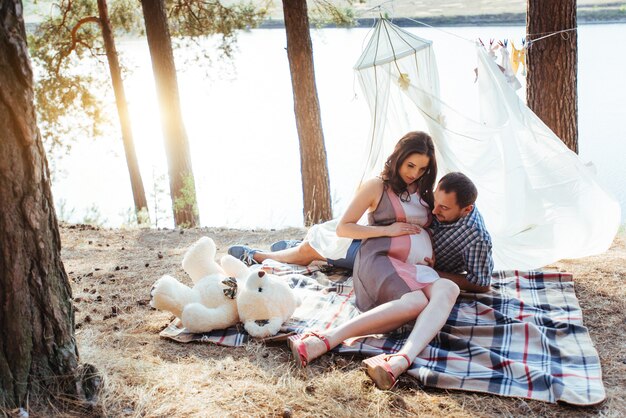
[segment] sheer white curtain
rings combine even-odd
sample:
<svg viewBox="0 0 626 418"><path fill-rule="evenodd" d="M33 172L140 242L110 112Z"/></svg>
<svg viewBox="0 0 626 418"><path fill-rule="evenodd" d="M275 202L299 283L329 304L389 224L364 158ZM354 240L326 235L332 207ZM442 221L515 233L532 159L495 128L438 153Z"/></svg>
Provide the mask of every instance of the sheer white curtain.
<svg viewBox="0 0 626 418"><path fill-rule="evenodd" d="M475 182L479 190L478 207L493 238L496 269L528 269L537 268L563 258L576 258L603 252L609 247L619 227L620 206L597 182L593 174L517 96L508 84L501 70L482 47L477 47L480 120L470 120L440 100L438 73L431 42L415 36L381 19L355 68L371 112L370 136L363 146L366 159L363 179L377 175L398 139L409 130L427 130L433 138L436 146L440 176L451 171L462 171Z"/></svg>

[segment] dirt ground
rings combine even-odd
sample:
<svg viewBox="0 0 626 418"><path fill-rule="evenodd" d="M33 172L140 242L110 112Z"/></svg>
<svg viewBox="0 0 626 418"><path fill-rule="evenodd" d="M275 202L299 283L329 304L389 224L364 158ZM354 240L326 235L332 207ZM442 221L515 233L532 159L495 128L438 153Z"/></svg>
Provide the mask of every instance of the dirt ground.
<svg viewBox="0 0 626 418"><path fill-rule="evenodd" d="M173 318L170 314L154 310L149 305L149 293L153 282L165 273L189 282L179 265L187 246L206 234L217 242L220 257L231 244L244 243L267 249L272 241L284 238L301 238L306 231L300 229L247 231L213 228L184 230L104 229L83 225L62 225L63 260L71 282L76 310L76 335L82 362L94 364L104 376L104 389L91 415L124 416L332 416L402 416L411 415L446 416L583 416L599 415L614 417L626 415L626 345L623 338L626 333L626 233L621 232L608 252L598 256L559 262L548 268L574 272L577 294L585 316L585 323L600 354L607 399L600 405L583 408L487 395L422 388L414 378L404 377L393 391L381 391L375 388L360 368L360 359L327 354L304 370L295 369L285 345L267 346L255 342L240 348L228 348L205 344L181 344L159 338L159 333Z"/></svg>

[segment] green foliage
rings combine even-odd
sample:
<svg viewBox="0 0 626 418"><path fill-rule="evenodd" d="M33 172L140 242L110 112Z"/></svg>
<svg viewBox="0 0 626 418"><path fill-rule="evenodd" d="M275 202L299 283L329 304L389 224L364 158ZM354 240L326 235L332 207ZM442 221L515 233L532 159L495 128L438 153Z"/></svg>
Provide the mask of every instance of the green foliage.
<svg viewBox="0 0 626 418"><path fill-rule="evenodd" d="M181 195L175 198L174 201L173 208L175 212L191 210L196 217L199 214L198 209L196 197L195 184L194 179L192 175L183 176L183 186L181 189ZM178 225L182 228L188 227L188 225Z"/></svg>
<svg viewBox="0 0 626 418"><path fill-rule="evenodd" d="M63 0L52 5L51 13L37 27L34 33L29 36L28 44L36 73L36 86L35 99L42 138L49 152L56 148L63 148L68 151L72 139L84 137L94 138L101 135L103 124L110 122L105 116L101 97L98 92L107 90L108 72L104 71L105 59L98 17L97 3L93 0ZM138 26L140 19L129 0L111 1L111 21L114 26L129 30ZM100 66L103 71L92 71Z"/></svg>
<svg viewBox="0 0 626 418"><path fill-rule="evenodd" d="M149 214L148 209L144 207L137 213L134 208L129 208L119 213L120 217L124 219L124 220L121 226L123 228L150 228L150 218Z"/></svg>
<svg viewBox="0 0 626 418"><path fill-rule="evenodd" d="M97 226L101 226L107 222L107 218L103 217L98 207L95 203L86 210L85 210L82 222L80 223Z"/></svg>
<svg viewBox="0 0 626 418"><path fill-rule="evenodd" d="M137 223L141 226L148 227L150 224L150 217L149 212L147 207L143 207L136 215ZM133 212L134 214L134 209Z"/></svg>
<svg viewBox="0 0 626 418"><path fill-rule="evenodd" d="M173 37L186 37L192 39L217 34L221 34L221 42L219 48L225 57L231 57L236 40L237 31L258 26L265 17L271 4L270 0L264 0L260 6L256 6L251 2L236 3L226 6L219 0L170 0L168 4L168 16L170 20L170 32Z"/></svg>
<svg viewBox="0 0 626 418"><path fill-rule="evenodd" d="M123 35L129 34L138 35L145 35L145 28L143 24L143 18L140 5L138 0L107 0L111 24L116 33Z"/></svg>
<svg viewBox="0 0 626 418"><path fill-rule="evenodd" d="M356 18L352 6L354 0L337 1L323 0L315 0L309 13L311 22L317 27L322 27L331 24L342 27L351 27L356 25Z"/></svg>

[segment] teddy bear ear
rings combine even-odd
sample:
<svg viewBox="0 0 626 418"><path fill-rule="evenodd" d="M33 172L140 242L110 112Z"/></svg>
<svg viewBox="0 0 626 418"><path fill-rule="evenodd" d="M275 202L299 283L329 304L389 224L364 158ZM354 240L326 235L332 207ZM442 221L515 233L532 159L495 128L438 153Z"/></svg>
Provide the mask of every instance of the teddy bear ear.
<svg viewBox="0 0 626 418"><path fill-rule="evenodd" d="M263 276L267 273L265 271L261 270L259 270L258 273L258 277L260 278L265 277Z"/></svg>

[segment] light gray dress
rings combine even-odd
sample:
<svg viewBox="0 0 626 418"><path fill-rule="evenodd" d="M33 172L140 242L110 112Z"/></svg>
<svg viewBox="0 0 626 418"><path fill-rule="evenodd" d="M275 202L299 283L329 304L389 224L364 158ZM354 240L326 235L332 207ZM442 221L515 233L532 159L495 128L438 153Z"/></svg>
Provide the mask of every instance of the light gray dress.
<svg viewBox="0 0 626 418"><path fill-rule="evenodd" d="M438 274L425 263L424 257L433 257L432 240L427 227L432 219L430 209L417 193L411 194L409 202L403 202L389 187L385 187L377 208L368 214L369 225L389 225L395 222L406 222L424 227L420 233L395 237L378 237L364 240L356 257L353 273L353 277L357 307L363 312L385 303L397 299L406 293L421 289L440 278Z"/></svg>

